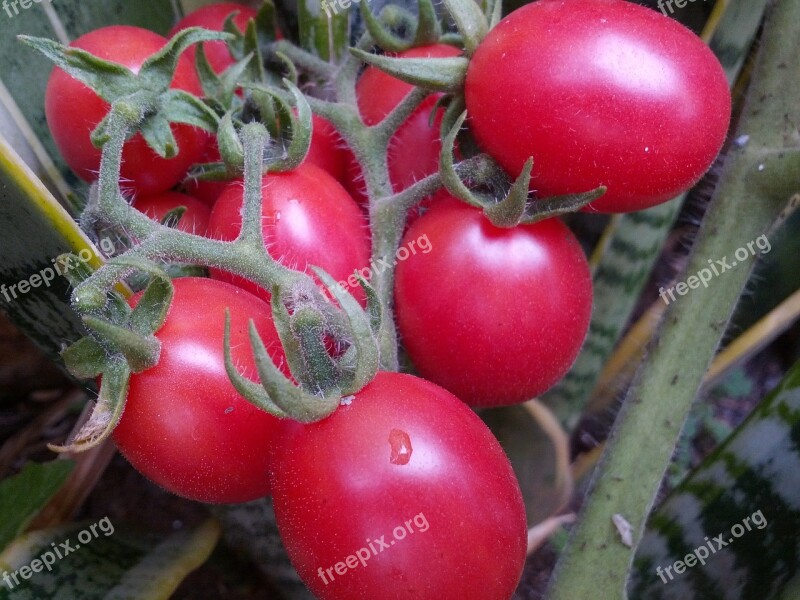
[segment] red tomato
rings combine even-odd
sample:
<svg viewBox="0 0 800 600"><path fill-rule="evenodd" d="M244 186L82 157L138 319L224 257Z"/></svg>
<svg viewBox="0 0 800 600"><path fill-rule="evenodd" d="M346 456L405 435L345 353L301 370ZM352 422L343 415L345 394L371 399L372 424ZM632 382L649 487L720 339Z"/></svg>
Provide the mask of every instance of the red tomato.
<svg viewBox="0 0 800 600"><path fill-rule="evenodd" d="M346 280L355 270L366 267L370 259L369 233L360 210L353 200L334 178L318 167L305 163L293 171L265 175L262 185L262 229L266 246L271 255L289 267L304 270L309 265L316 265L322 268L338 281ZM209 237L224 240L235 240L241 229L241 211L243 204L243 185L231 185L219 198L213 208L209 228ZM255 284L225 272L212 270L212 277L234 283L267 300L270 294Z"/></svg>
<svg viewBox="0 0 800 600"><path fill-rule="evenodd" d="M181 206L185 207L186 209L176 227L178 230L203 236L206 233L210 216L210 209L202 202L188 195L170 191L155 195L135 198L132 205L137 209L156 221L161 222L169 211Z"/></svg>
<svg viewBox="0 0 800 600"><path fill-rule="evenodd" d="M497 228L482 215L481 211L451 199L441 200L410 227L401 244L409 249L408 257L397 264L395 295L398 326L401 340L421 376L441 385L472 406L495 406L523 402L547 390L564 375L578 354L589 325L592 302L591 274L581 247L567 227L556 218L512 228Z"/></svg>
<svg viewBox="0 0 800 600"><path fill-rule="evenodd" d="M257 12L250 7L231 2L223 2L206 5L188 14L171 29L168 35L172 38L177 32L190 27L201 27L214 31L223 31L225 21L230 14L239 11L233 21L240 31L245 31L249 20L256 17ZM227 44L223 41L202 42L209 63L214 71L219 74L235 62L228 49ZM190 59L193 66L195 63L196 45L192 45L185 53Z"/></svg>
<svg viewBox="0 0 800 600"><path fill-rule="evenodd" d="M512 12L489 33L471 59L466 80L466 101L472 129L479 144L513 176L518 176L527 157L534 156L532 187L542 197L590 190L602 184L609 188L606 194L589 208L601 212L625 212L643 209L671 199L694 184L710 166L724 141L730 118L731 99L726 76L717 59L696 35L675 21L649 9L621 0L540 0Z"/></svg>
<svg viewBox="0 0 800 600"><path fill-rule="evenodd" d="M120 451L138 471L168 491L193 500L214 503L246 502L267 495L269 491L268 471L270 467L268 456L280 423L278 419L255 407L237 393L229 380L224 367L223 336L226 308L230 308L232 356L240 371L254 380L258 380L248 336L248 321L252 318L274 361L281 365L283 352L272 321L270 307L250 294L227 283L200 278L181 278L173 281L175 292L165 325L155 334L162 343L159 364L132 376L124 413L112 436ZM135 306L139 297L130 301Z"/></svg>
<svg viewBox="0 0 800 600"><path fill-rule="evenodd" d="M442 388L410 375L380 371L375 379L325 420L305 426L286 420L275 452L271 482L278 527L293 565L314 595L322 600L359 600L363 598L393 600L509 600L520 577L526 553L526 517L520 490L508 460L491 432L469 408Z"/></svg>
<svg viewBox="0 0 800 600"><path fill-rule="evenodd" d="M388 159L391 182L394 190L399 191L419 180L437 171L441 149L440 126L444 111L439 109L433 124L429 125L430 112L442 94L431 94L398 130L390 141ZM371 66L366 69L357 82L356 90L359 110L365 123L371 126L380 122L415 88ZM462 51L450 45L437 44L409 49L396 55L403 58L436 57L451 57L460 55ZM363 203L366 199L360 167L352 156L348 173L349 180L353 182L348 188L356 199Z"/></svg>
<svg viewBox="0 0 800 600"><path fill-rule="evenodd" d="M96 180L99 169L101 152L91 144L90 133L107 114L109 105L90 89L58 68L54 69L48 81L45 96L45 113L51 133L66 162L83 180L90 181ZM208 137L202 130L185 124L173 124L171 127L179 148L179 154L171 159L162 159L149 147L139 133L125 144L121 173L121 186L139 194L154 194L168 189L183 178L187 170L202 154ZM69 46L83 49L101 58L122 64L136 73L144 60L157 51L166 43L167 39L143 28L129 26L109 26L92 31L72 42ZM181 59L171 86L197 94L201 91L196 86L196 79L189 61Z"/></svg>

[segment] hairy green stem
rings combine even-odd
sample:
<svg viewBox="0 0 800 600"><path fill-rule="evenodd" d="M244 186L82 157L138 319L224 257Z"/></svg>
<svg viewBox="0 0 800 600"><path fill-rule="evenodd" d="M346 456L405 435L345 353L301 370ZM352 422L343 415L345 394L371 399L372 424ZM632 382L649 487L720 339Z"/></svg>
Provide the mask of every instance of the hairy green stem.
<svg viewBox="0 0 800 600"><path fill-rule="evenodd" d="M752 259L740 260L733 259L735 251L767 232L798 185L795 167L800 146L800 108L794 94L787 93L786 82L800 82L800 40L795 31L800 18L800 0L776 0L765 25L758 61L738 132L751 136L747 145L732 150L694 246L684 278L710 267L709 261L723 259L736 260L737 266L712 279L713 290L697 289L671 303L665 318L665 325L630 390L593 481L593 487L581 517L560 560L547 596L548 600L572 600L595 597L599 589L609 597L624 598L627 576L658 488L695 395L749 275ZM633 548L622 543L612 521L612 515L621 515L633 527Z"/></svg>
<svg viewBox="0 0 800 600"><path fill-rule="evenodd" d="M126 252L125 256L158 261L173 261L218 268L244 277L270 290L275 284L285 286L305 278L309 283L313 281L309 275L289 269L273 259L268 253L264 245L261 227L261 169L264 145L268 134L262 125L256 123L245 125L243 132L245 148L245 196L242 229L239 239L233 242L224 242L190 234L161 225L130 206L122 196L119 185L122 150L126 137L141 117L135 105L126 104L114 107L108 126L108 139L104 145L102 153L97 205L93 209L104 221L115 223L141 241L138 245ZM130 272L130 266L109 264L94 273L73 290L73 298L77 298L91 288L107 291ZM308 289L317 290L313 284Z"/></svg>
<svg viewBox="0 0 800 600"><path fill-rule="evenodd" d="M263 247L264 243L262 227L262 184L263 150L269 136L265 127L258 123L250 123L243 128L242 133L245 160L244 169L244 192L241 230L237 239L243 242L252 244L256 247Z"/></svg>
<svg viewBox="0 0 800 600"><path fill-rule="evenodd" d="M336 69L336 65L326 61L311 53L298 47L286 40L278 40L272 44L272 49L276 52L280 52L289 58L294 64L310 74L325 80L330 80L334 75Z"/></svg>

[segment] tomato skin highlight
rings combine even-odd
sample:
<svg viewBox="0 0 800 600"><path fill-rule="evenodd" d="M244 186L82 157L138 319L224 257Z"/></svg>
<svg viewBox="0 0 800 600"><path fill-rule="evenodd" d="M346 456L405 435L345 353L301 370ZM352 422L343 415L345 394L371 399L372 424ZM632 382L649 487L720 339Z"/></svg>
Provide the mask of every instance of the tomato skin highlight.
<svg viewBox="0 0 800 600"><path fill-rule="evenodd" d="M469 124L479 144L516 178L529 155L534 157L531 189L543 197L591 190L602 184L608 187L607 194L585 209L603 212L625 212L644 209L669 200L692 186L707 171L723 144L730 120L731 98L725 73L712 52L693 32L656 11L622 0L540 0L510 13L486 36L471 59L465 85Z"/></svg>
<svg viewBox="0 0 800 600"><path fill-rule="evenodd" d="M592 303L591 273L581 247L569 229L556 218L506 229L495 227L476 209L450 198L442 198L409 228L400 246L406 246L426 235L429 252L411 252L406 260L397 263L395 301L399 338L420 375L449 390L471 406L510 405L528 400L551 388L567 371L576 358L588 330Z"/></svg>
<svg viewBox="0 0 800 600"><path fill-rule="evenodd" d="M168 191L152 196L140 196L134 199L132 206L160 223L170 211L180 206L187 208L176 226L178 230L202 236L206 235L211 210L201 201L191 196L177 192Z"/></svg>
<svg viewBox="0 0 800 600"><path fill-rule="evenodd" d="M56 67L51 73L45 92L45 115L52 135L65 161L80 178L89 182L96 179L99 171L101 151L92 145L89 135L109 111L109 104L82 83ZM172 124L171 128L178 145L178 154L170 159L161 158L148 147L140 132L127 142L123 150L121 173L121 187L134 193L148 195L167 190L183 178L187 170L203 153L207 139L206 133L198 128L183 124ZM147 30L136 27L116 25L94 30L73 41L69 46L83 49L101 58L122 64L136 73L144 60L157 51L167 42L166 38ZM200 93L191 63L184 57L179 62L171 87L196 94Z"/></svg>
<svg viewBox="0 0 800 600"><path fill-rule="evenodd" d="M247 292L229 284L208 279L188 277L174 280L175 293L165 324L156 334L162 345L159 363L154 367L131 376L127 400L121 420L112 435L119 450L137 470L150 480L179 496L207 503L233 503L253 500L269 494L269 455L280 425L280 420L255 407L238 394L230 382L224 367L223 336L226 307L230 309L232 357L240 372L257 381L257 375L248 336L248 320L253 319L268 351L279 366L285 362L269 306ZM134 306L139 298L137 294L131 301Z"/></svg>
<svg viewBox="0 0 800 600"><path fill-rule="evenodd" d="M326 172L312 164L304 163L292 171L267 174L262 181L262 229L266 246L270 255L289 267L304 270L311 264L321 267L337 281L346 280L355 270L364 268L369 264L370 254L369 232L363 214L344 188ZM243 204L243 184L231 184L218 199L212 211L209 227L209 237L228 241L236 238L241 230L241 211ZM213 278L233 283L267 300L270 293L254 283L213 268L211 274ZM360 287L350 292L359 298Z"/></svg>
<svg viewBox="0 0 800 600"><path fill-rule="evenodd" d="M526 518L520 490L508 460L491 432L469 408L441 387L410 375L380 371L375 379L329 417L309 426L284 421L276 451L271 479L277 523L292 563L315 596L323 600L353 600L371 597L392 600L509 600L520 578L526 550ZM340 574L334 567L363 548L371 557ZM387 547L380 550L381 535ZM370 540L378 553L371 552Z"/></svg>

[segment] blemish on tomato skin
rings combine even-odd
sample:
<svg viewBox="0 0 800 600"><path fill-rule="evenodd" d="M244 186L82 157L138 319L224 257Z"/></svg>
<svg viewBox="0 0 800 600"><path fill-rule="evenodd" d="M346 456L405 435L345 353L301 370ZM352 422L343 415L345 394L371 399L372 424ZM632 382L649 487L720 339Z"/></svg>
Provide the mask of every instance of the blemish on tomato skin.
<svg viewBox="0 0 800 600"><path fill-rule="evenodd" d="M410 439L407 433L401 430L395 429L391 429L388 440L391 448L390 463L398 465L405 465L409 463L413 450Z"/></svg>

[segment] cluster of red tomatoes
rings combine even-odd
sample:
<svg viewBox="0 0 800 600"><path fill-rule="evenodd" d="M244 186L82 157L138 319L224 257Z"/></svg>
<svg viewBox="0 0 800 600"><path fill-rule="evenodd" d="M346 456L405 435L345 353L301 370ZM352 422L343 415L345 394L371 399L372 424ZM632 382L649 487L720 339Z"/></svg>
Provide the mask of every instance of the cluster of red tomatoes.
<svg viewBox="0 0 800 600"><path fill-rule="evenodd" d="M384 371L324 420L310 425L282 421L254 407L236 393L224 370L223 339L224 309L230 309L232 356L240 372L257 380L246 324L252 318L276 365L285 363L265 290L240 277L212 269L211 278L178 278L167 322L157 333L163 347L158 365L131 377L126 407L113 439L137 470L172 492L204 502L243 502L271 494L286 549L304 581L321 598L510 598L519 578L525 554L526 524L521 492L499 443L470 408L525 402L553 386L571 366L587 333L592 303L591 275L582 249L568 228L556 218L504 229L494 225L480 211L441 192L425 202L426 211L410 220L401 247L426 238L426 251L406 253L396 269L395 306L400 341L422 378ZM511 14L489 33L472 56L464 87L470 126L478 143L514 177L533 155L532 191L542 196L582 192L604 184L610 191L588 209L610 212L642 209L673 197L696 181L709 166L724 139L730 108L727 84L716 60L693 34L658 14L619 0L538 1ZM271 255L293 269L320 266L340 282L370 263L370 245L359 166L330 123L315 114L310 153L296 170L266 175L262 183L264 240ZM185 178L191 164L220 160L215 138L188 125L172 124L180 153L170 160L157 156L138 133L124 147L121 177L137 208L157 219L180 205L187 209L177 227L191 233L232 241L241 230L242 181L206 183ZM88 137L109 108L93 91L56 68L47 86L46 111L52 134L68 164L86 181L96 177L101 156ZM391 186L397 191L439 169L441 111L432 93L396 132L388 147ZM166 44L162 36L136 27L112 26L88 33L71 44L136 71L145 59ZM413 88L370 66L357 83L358 109L366 125L378 124ZM239 29L256 13L236 4L214 4L187 16L174 30L197 25L218 31L234 10ZM171 86L202 96L190 49L181 60ZM223 42L205 42L209 63L219 73L234 62ZM449 57L464 53L454 46L437 44L407 50L400 57ZM397 540L389 537L409 516L423 514L429 527ZM358 550L384 538L392 539L367 561L356 560Z"/></svg>

